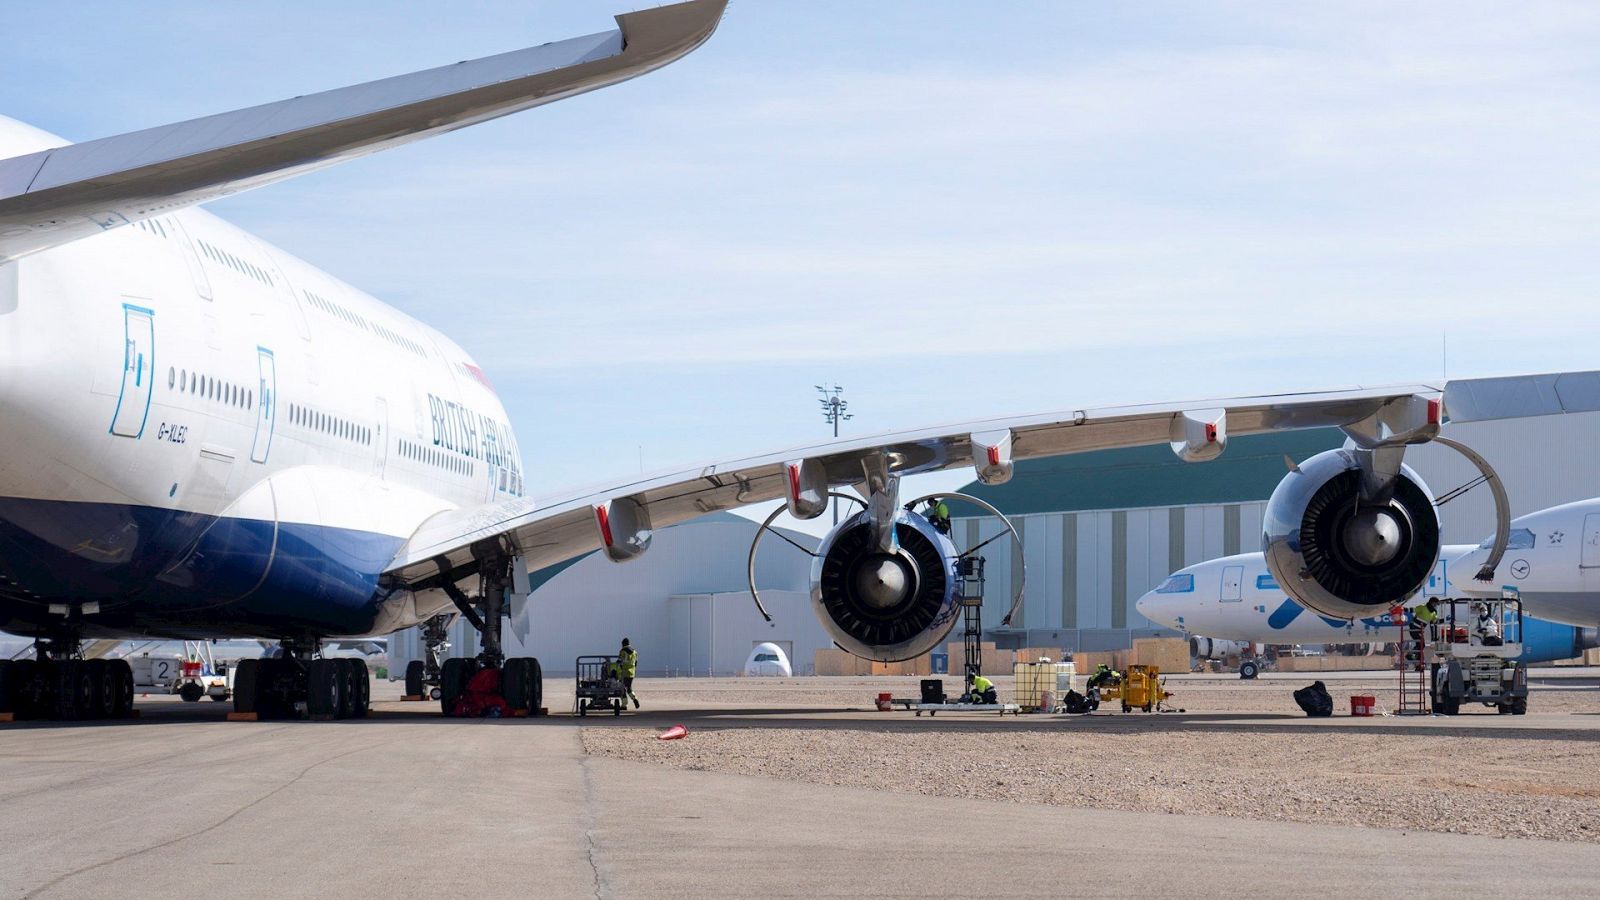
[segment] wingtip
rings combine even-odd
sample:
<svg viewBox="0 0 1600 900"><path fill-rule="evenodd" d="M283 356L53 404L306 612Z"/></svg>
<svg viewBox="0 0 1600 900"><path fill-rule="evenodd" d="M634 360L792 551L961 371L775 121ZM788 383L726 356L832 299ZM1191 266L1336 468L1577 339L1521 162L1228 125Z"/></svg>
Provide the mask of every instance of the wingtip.
<svg viewBox="0 0 1600 900"><path fill-rule="evenodd" d="M660 56L668 63L696 49L713 35L725 14L729 0L690 0L684 2L618 15L616 20L622 33L625 51Z"/></svg>

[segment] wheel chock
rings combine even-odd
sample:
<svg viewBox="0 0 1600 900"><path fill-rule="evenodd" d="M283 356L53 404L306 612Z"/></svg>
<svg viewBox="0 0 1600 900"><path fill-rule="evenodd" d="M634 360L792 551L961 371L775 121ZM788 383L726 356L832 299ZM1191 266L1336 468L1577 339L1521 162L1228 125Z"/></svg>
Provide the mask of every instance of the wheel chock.
<svg viewBox="0 0 1600 900"><path fill-rule="evenodd" d="M259 721L259 713L255 712L241 712L233 711L226 714L226 720L232 722L252 722Z"/></svg>
<svg viewBox="0 0 1600 900"><path fill-rule="evenodd" d="M0 723L11 723L15 721L15 714L11 712L0 712Z"/></svg>

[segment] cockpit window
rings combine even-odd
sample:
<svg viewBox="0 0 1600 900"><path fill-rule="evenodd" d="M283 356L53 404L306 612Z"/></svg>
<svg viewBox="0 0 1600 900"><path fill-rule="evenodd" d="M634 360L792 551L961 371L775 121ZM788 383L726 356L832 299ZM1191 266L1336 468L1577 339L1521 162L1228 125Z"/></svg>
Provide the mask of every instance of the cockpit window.
<svg viewBox="0 0 1600 900"><path fill-rule="evenodd" d="M1530 529L1520 528L1510 531L1507 550L1529 550L1534 548L1536 540L1534 533ZM1494 543L1494 537L1490 536L1479 545L1479 549L1491 549Z"/></svg>
<svg viewBox="0 0 1600 900"><path fill-rule="evenodd" d="M757 662L778 662L778 657L773 654L757 654L753 660Z"/></svg>
<svg viewBox="0 0 1600 900"><path fill-rule="evenodd" d="M1192 574L1177 574L1171 576L1157 588L1155 592L1165 594L1190 592L1194 591L1194 579Z"/></svg>

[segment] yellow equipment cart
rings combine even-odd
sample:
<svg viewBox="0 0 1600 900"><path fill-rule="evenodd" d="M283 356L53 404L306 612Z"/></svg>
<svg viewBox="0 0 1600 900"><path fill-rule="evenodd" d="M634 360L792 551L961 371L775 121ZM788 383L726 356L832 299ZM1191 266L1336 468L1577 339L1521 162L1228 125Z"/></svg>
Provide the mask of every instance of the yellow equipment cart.
<svg viewBox="0 0 1600 900"><path fill-rule="evenodd" d="M1151 665L1131 665L1124 677L1120 693L1123 713L1136 708L1146 712L1158 711L1171 694L1165 691L1160 679L1159 667Z"/></svg>

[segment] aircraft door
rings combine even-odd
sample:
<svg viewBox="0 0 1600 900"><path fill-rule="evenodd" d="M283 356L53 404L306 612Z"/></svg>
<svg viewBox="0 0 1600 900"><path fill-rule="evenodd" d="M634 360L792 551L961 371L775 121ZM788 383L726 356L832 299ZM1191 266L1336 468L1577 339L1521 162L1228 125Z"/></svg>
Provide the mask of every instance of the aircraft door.
<svg viewBox="0 0 1600 900"><path fill-rule="evenodd" d="M257 393L255 438L251 455L252 463L267 463L275 427L277 400L274 354L266 348L258 347L258 372L259 376Z"/></svg>
<svg viewBox="0 0 1600 900"><path fill-rule="evenodd" d="M1580 567L1585 569L1600 568L1600 514L1589 514L1585 517L1583 533L1583 543Z"/></svg>
<svg viewBox="0 0 1600 900"><path fill-rule="evenodd" d="M385 473L388 451L387 439L388 423L388 408L387 401L381 397L376 399L376 408L374 438L375 453L374 458L374 472L381 478Z"/></svg>
<svg viewBox="0 0 1600 900"><path fill-rule="evenodd" d="M1238 601L1242 600L1241 587L1243 566L1226 566L1222 572L1220 601Z"/></svg>
<svg viewBox="0 0 1600 900"><path fill-rule="evenodd" d="M122 367L123 371L122 382L111 431L115 435L137 438L141 436L147 419L153 388L153 375L155 366L153 310L129 304L124 304L125 326Z"/></svg>

